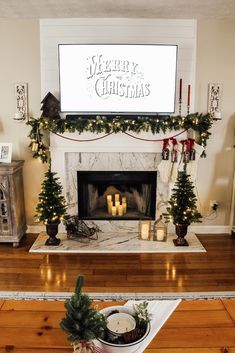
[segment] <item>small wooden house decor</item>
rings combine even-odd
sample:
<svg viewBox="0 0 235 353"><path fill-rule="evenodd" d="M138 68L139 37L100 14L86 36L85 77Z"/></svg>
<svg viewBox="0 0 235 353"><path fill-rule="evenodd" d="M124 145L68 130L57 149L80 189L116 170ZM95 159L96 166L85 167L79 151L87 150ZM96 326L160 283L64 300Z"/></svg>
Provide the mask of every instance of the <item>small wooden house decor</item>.
<svg viewBox="0 0 235 353"><path fill-rule="evenodd" d="M41 102L42 106L41 108L42 112L41 117L52 118L56 118L60 119L60 113L59 115L60 109L60 101L50 92L47 93L47 94Z"/></svg>

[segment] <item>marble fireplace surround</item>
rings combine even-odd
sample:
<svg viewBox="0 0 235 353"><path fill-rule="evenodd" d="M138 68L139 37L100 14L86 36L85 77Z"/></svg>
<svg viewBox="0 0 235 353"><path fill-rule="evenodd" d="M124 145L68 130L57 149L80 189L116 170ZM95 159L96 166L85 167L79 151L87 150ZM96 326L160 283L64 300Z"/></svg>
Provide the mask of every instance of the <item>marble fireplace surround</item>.
<svg viewBox="0 0 235 353"><path fill-rule="evenodd" d="M70 215L77 214L78 207L77 200L77 171L157 171L161 158L162 142L157 142L141 141L128 136L124 133L112 134L102 139L93 141L85 141L106 135L104 134L95 134L88 132L82 134L74 133L66 133L62 135L63 137L51 133L50 138L50 146L52 162L52 170L58 173L62 184L65 196L69 206L68 211ZM107 220L91 221L87 223L96 223L102 232L137 232L138 226L138 221L123 220L123 221ZM156 217L162 212L165 202L168 198L169 192L169 186L161 183L158 172L157 177ZM164 134L141 133L137 135L133 134L133 136L154 140L163 138ZM59 231L64 231L63 226ZM80 142L74 140L84 140ZM184 138L183 134L180 138ZM67 137L73 140L66 139Z"/></svg>

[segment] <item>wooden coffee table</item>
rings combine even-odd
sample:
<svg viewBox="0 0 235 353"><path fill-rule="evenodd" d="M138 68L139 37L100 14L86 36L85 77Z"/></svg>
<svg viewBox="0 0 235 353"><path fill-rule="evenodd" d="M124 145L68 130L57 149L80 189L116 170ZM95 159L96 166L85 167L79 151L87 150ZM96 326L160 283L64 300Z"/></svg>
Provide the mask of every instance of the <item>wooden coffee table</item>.
<svg viewBox="0 0 235 353"><path fill-rule="evenodd" d="M182 301L145 351L147 353L235 353L235 299L227 299L225 300L186 300ZM54 301L0 300L0 353L6 352L23 353L72 353L73 350L68 341L65 334L59 327L59 323L65 312L63 301ZM120 304L120 302L97 302L100 308L107 306Z"/></svg>

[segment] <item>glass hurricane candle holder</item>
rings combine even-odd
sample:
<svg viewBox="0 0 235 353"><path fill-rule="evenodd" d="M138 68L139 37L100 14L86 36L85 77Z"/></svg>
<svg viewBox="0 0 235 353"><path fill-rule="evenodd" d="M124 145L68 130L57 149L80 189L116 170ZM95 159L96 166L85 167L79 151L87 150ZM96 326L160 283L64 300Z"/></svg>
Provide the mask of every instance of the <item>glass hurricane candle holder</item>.
<svg viewBox="0 0 235 353"><path fill-rule="evenodd" d="M162 215L161 215L158 220L156 220L154 224L153 235L153 240L156 241L166 241L167 239L167 227L165 223L164 223L162 219Z"/></svg>
<svg viewBox="0 0 235 353"><path fill-rule="evenodd" d="M151 221L147 220L143 220L139 221L139 239L144 240L150 240L151 230Z"/></svg>

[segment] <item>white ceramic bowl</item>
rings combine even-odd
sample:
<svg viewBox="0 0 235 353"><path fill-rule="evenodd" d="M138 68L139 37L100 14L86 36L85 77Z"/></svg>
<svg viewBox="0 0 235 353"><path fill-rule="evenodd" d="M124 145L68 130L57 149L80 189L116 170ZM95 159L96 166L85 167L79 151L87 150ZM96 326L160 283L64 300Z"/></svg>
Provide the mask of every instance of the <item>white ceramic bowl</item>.
<svg viewBox="0 0 235 353"><path fill-rule="evenodd" d="M136 352L139 348L142 342L145 340L149 333L150 329L150 324L149 324L146 331L145 335L139 339L139 340L132 343L126 344L120 344L118 345L113 343L107 342L101 339L99 339L99 341L102 345L106 353L132 353ZM120 312L127 313L133 315L134 315L134 309L131 308L126 306L111 306L113 307L108 307L101 310L100 311L103 315L107 316L113 311L117 310Z"/></svg>

